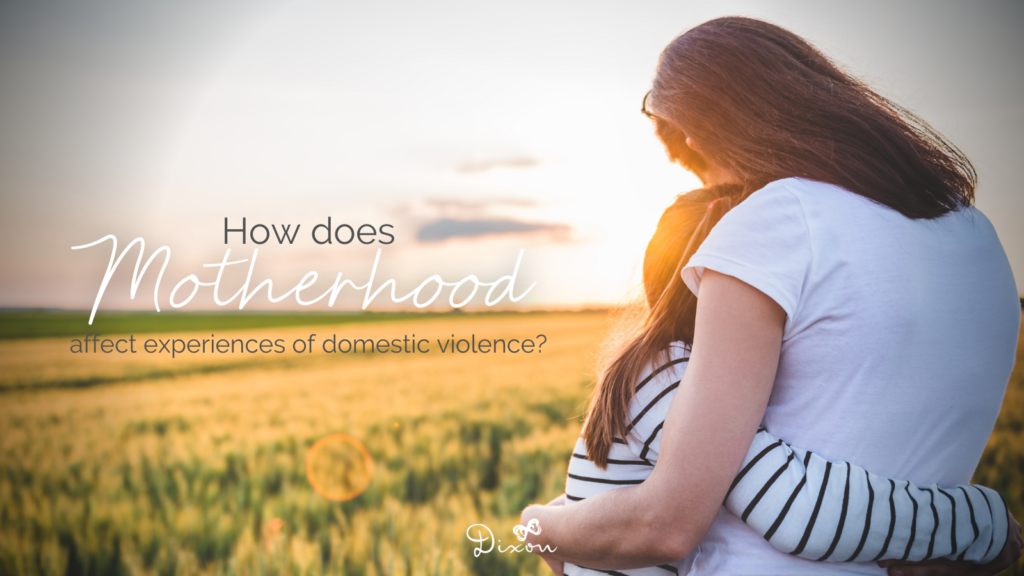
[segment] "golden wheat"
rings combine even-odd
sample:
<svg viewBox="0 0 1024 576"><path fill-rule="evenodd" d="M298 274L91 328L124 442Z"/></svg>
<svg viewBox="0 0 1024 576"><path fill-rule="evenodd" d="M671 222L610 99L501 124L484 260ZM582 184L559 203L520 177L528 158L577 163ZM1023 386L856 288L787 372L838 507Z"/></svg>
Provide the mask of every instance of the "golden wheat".
<svg viewBox="0 0 1024 576"><path fill-rule="evenodd" d="M329 574L386 575L543 574L547 569L527 554L474 555L465 528L483 522L508 543L522 506L555 496L562 490L567 459L579 430L593 353L609 326L604 313L464 317L227 332L216 337L281 338L290 346L285 354L161 355L70 355L68 338L0 341L0 446L0 574ZM1001 490L1019 518L1024 514L1024 367L1021 351L998 424L974 480ZM364 493L348 502L332 502L315 493L305 475L305 454L316 440L336 432L360 438L374 459L374 477ZM325 338L429 338L431 354L336 354L291 352L290 343L316 332L318 345ZM540 352L529 354L440 354L434 341L456 338L547 338ZM209 338L209 334L184 333L144 336L165 339Z"/></svg>

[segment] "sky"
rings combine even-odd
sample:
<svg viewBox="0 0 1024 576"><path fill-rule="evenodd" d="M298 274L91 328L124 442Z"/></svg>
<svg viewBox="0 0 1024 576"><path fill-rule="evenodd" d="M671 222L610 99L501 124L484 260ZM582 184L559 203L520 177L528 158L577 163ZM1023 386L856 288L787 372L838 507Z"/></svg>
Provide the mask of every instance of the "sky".
<svg viewBox="0 0 1024 576"><path fill-rule="evenodd" d="M3 244L0 307L92 308L111 254L110 242L72 251L112 233L120 250L136 237L144 237L147 256L162 245L173 253L158 294L162 310L175 283L192 273L209 282L223 259L250 261L225 268L223 294L234 294L258 249L252 284L272 278L275 295L287 291L311 270L320 276L311 293L322 293L340 273L358 285L367 282L380 248L375 284L393 277L402 295L435 274L452 283L472 274L487 283L516 271L516 294L534 285L516 307L600 307L635 296L642 254L662 210L678 193L698 187L695 177L668 162L639 106L664 46L684 30L716 16L736 14L762 18L792 29L882 93L916 112L966 153L980 173L977 204L996 227L1024 293L1024 199L1017 174L1024 131L1024 2L947 2L502 2L172 1L71 0L0 4L0 240ZM100 309L152 309L157 262L130 300L132 253L111 280ZM333 226L390 226L393 243L316 244L309 234L330 218ZM232 227L299 225L294 243L242 244L236 232L224 243L224 218ZM217 309L210 288L203 287L185 309ZM295 309L294 298L274 305L258 295L246 309ZM360 308L364 294L346 289L334 308ZM388 309L384 295L370 309ZM482 291L469 306L483 307Z"/></svg>

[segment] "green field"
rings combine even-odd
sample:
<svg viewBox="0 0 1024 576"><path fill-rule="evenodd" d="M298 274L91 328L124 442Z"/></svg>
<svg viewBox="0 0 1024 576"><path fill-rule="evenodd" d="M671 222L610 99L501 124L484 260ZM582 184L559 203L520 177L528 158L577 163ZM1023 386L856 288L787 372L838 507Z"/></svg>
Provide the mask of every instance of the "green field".
<svg viewBox="0 0 1024 576"><path fill-rule="evenodd" d="M606 312L553 314L477 314L398 317L323 316L254 314L231 325L215 322L218 335L295 339L307 337L392 338L414 333L419 337L531 338L543 333L548 340L539 354L398 354L227 355L171 358L68 354L69 327L84 320L54 318L42 333L0 341L0 574L243 574L458 575L546 574L546 568L528 554L485 554L475 559L464 531L472 524L483 523L508 544L523 506L561 493L567 459L578 432L596 346L609 326ZM1024 515L1024 365L1021 351L1000 419L974 480L1001 490L1019 518ZM316 439L343 432L363 441L375 462L372 482L362 495L348 502L334 503L315 493L306 477L305 458ZM208 332L216 315L182 315L181 324L161 337L187 338ZM101 333L144 332L153 315L125 315Z"/></svg>

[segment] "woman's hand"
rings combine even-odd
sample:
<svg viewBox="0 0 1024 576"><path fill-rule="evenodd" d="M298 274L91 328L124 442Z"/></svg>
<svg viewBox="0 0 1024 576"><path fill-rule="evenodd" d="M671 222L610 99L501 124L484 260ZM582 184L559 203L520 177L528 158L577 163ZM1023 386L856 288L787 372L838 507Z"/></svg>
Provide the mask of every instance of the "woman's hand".
<svg viewBox="0 0 1024 576"><path fill-rule="evenodd" d="M1007 540L1001 553L996 559L986 565L980 565L965 561L953 561L945 559L932 560L921 562L904 562L893 560L879 561L879 566L887 569L889 576L991 576L997 574L1009 567L1020 557L1024 542L1021 535L1021 526L1013 516L1008 511L1008 531Z"/></svg>
<svg viewBox="0 0 1024 576"><path fill-rule="evenodd" d="M564 576L564 562L536 552L541 556L551 569L556 576ZM529 507L523 511L521 518L521 524L525 527L529 522L529 520L535 517L529 510L534 507ZM549 502L546 506L564 506L566 503L566 496L563 494Z"/></svg>

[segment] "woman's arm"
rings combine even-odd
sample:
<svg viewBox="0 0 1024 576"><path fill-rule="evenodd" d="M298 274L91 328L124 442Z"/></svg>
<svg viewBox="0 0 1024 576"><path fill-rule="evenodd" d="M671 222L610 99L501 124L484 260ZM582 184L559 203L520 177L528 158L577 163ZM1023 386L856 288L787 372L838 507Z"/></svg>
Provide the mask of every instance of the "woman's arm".
<svg viewBox="0 0 1024 576"><path fill-rule="evenodd" d="M757 431L770 395L779 358L785 315L784 310L766 295L736 278L706 270L702 280L692 355L678 391L670 407L662 433L660 457L650 477L639 486L613 490L567 507L532 506L523 512L523 523L537 517L543 532L530 536L528 543L557 548L544 556L600 569L627 569L675 561L685 556L700 543L714 519Z"/></svg>
<svg viewBox="0 0 1024 576"><path fill-rule="evenodd" d="M708 270L703 281L697 326L711 326L699 335L678 396L687 396L681 403L673 400L661 439L660 459L650 478L640 486L612 490L567 508L534 506L523 512L523 525L537 517L544 531L538 536L531 536L528 542L557 549L543 555L550 565L565 560L593 568L626 569L674 561L686 555L704 536L742 463L749 465L751 444L729 426L749 425L752 436L768 399L777 359L770 359L763 342L775 340L776 355L781 344L782 310L773 317L773 302L758 301L761 293L735 279ZM850 497L847 518L861 518L853 554L843 538L835 545L836 518L817 523L828 538L811 537L804 543L800 556L834 560L923 557L930 548L932 556L947 555L984 561L1001 549L1006 561L979 566L963 562L887 563L909 575L944 570L951 574L991 574L1015 560L1021 547L1019 529L1011 517L1007 531L1005 506L996 494L969 487L942 492L935 487L918 488L900 481L901 492L893 500L899 516L890 516L889 491L878 489L878 502ZM844 474L833 474L831 480L808 469L826 467L824 460L800 451L800 458L794 458L774 487L782 489L797 482L803 486L790 508L811 510L821 494L832 509L845 498L846 479L865 475L864 487L852 482L851 490L870 486L892 487L888 481L842 463ZM807 526L800 513L791 513L784 522L800 524L795 534L780 524L769 541L788 552L799 547ZM745 491L760 492L763 485L755 469L730 493L729 504L741 516L753 500ZM747 521L764 536L779 516L768 512L771 522L761 517L757 506ZM792 451L787 448L762 459L758 465L776 470ZM915 542L905 524L918 524L927 537ZM733 385L699 388L703 382L724 382L731 377ZM868 530L864 530L869 507L878 511ZM916 514L902 509L912 510L914 499L920 503ZM736 300L736 306L725 305L727 296ZM734 364L721 361L731 355L737 359ZM745 387L742 374L752 375ZM726 461L731 457L739 459L733 465ZM730 336L725 329L738 331Z"/></svg>

